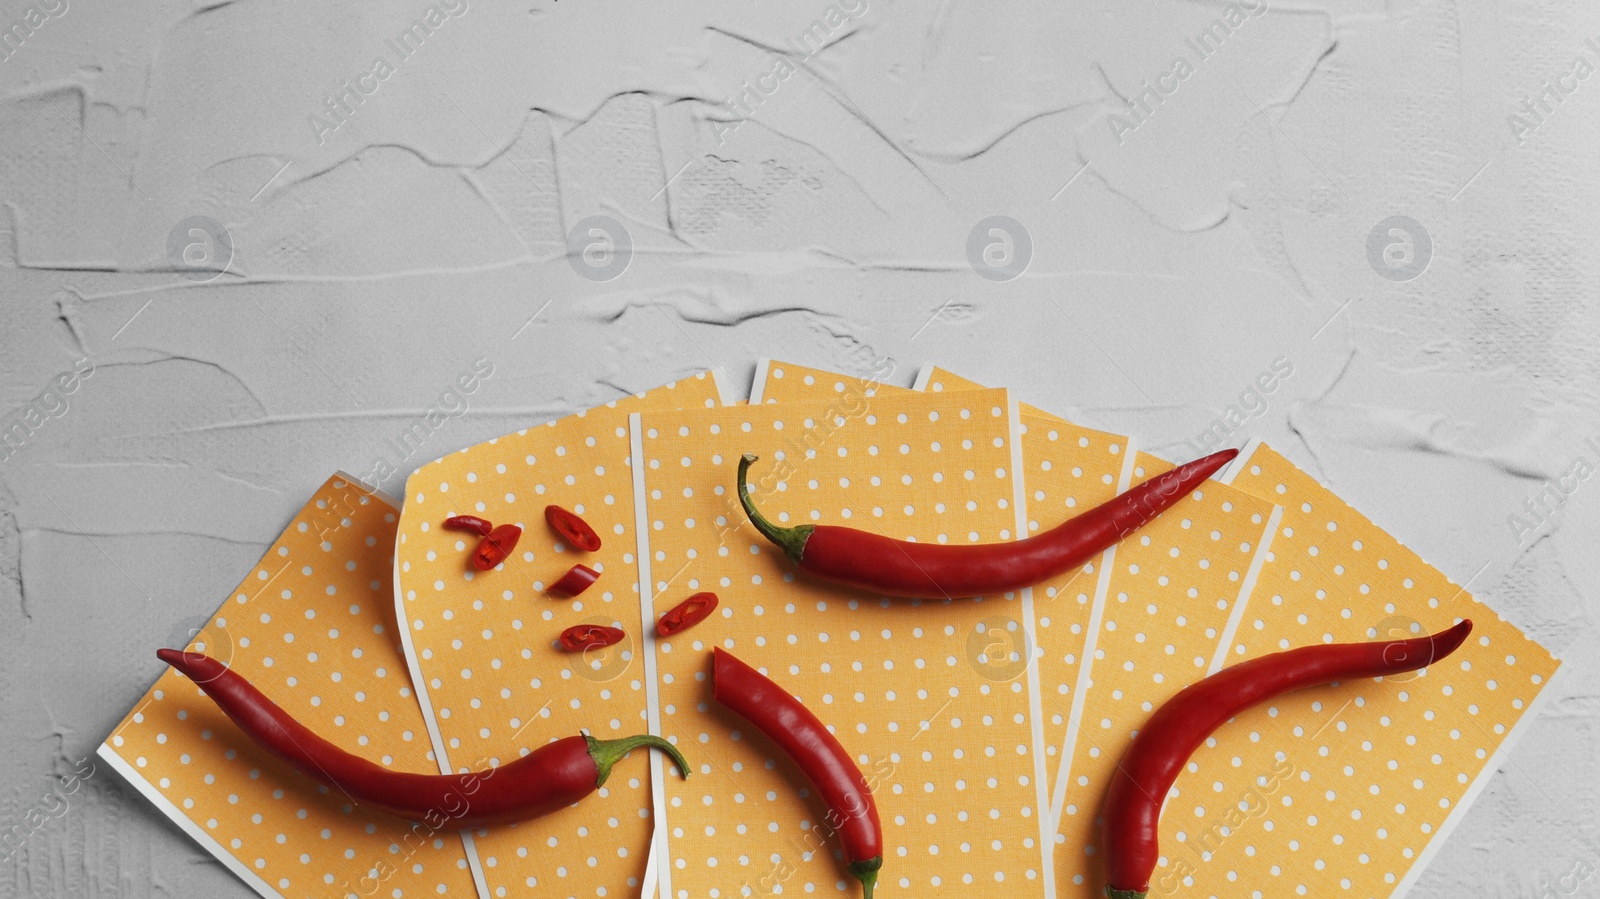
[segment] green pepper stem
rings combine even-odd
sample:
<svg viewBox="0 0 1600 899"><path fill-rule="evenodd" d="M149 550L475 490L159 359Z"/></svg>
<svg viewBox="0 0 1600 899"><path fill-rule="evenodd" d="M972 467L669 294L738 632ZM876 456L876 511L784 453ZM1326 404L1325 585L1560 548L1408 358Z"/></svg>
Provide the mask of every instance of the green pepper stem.
<svg viewBox="0 0 1600 899"><path fill-rule="evenodd" d="M615 764L630 752L641 747L658 748L670 756L685 780L690 774L689 764L677 748L662 738L649 733L620 739L601 741L585 733L589 753L597 768L596 788L602 786L608 778Z"/></svg>
<svg viewBox="0 0 1600 899"><path fill-rule="evenodd" d="M1149 890L1142 891L1132 890L1120 890L1107 885L1106 890L1109 899L1146 899Z"/></svg>
<svg viewBox="0 0 1600 899"><path fill-rule="evenodd" d="M851 863L849 867L852 873L863 885L863 899L872 899L882 862L882 855L870 859Z"/></svg>
<svg viewBox="0 0 1600 899"><path fill-rule="evenodd" d="M740 460L737 477L737 488L739 499L748 518L758 531L774 544L783 549L792 562L799 564L802 560L805 545L814 528L813 524L791 527L781 527L768 520L756 507L750 496L747 483L747 473L750 465L759 458L753 454L745 453Z"/></svg>

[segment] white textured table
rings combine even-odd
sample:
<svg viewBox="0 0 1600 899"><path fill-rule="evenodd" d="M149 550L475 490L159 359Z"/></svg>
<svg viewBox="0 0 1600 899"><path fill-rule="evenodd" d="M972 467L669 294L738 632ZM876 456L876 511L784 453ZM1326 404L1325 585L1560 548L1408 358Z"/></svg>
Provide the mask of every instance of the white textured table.
<svg viewBox="0 0 1600 899"><path fill-rule="evenodd" d="M925 359L1020 392L1025 399L1176 457L1194 456L1205 439L1267 439L1568 661L1573 671L1412 894L1417 897L1586 895L1600 890L1600 841L1591 839L1597 795L1596 603L1600 600L1600 420L1596 234L1600 11L1580 4L1190 3L668 3L389 3L359 12L306 3L14 2L0 12L0 586L0 830L21 823L96 745L161 669L151 650L185 641L318 484L336 468L383 475L391 491L425 458L711 366L746 384L759 354L866 373L887 357L904 383ZM0 896L242 896L249 892L103 766L0 863ZM479 359L494 374L407 459L399 436ZM1250 382L1273 367L1293 369L1270 394L1250 394Z"/></svg>

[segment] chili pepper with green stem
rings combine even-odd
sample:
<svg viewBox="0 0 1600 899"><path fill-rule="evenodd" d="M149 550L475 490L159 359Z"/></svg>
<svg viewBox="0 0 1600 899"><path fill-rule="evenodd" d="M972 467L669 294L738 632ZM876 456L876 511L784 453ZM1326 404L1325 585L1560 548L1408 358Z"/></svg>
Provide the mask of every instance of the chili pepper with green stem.
<svg viewBox="0 0 1600 899"><path fill-rule="evenodd" d="M868 781L844 748L824 724L795 697L750 666L718 647L713 650L713 698L752 724L776 744L797 764L828 806L828 825L838 832L852 875L863 883L863 899L871 899L883 860L883 833Z"/></svg>
<svg viewBox="0 0 1600 899"><path fill-rule="evenodd" d="M1233 459L1239 451L1229 449L1198 459L1143 482L1124 493L1045 532L1015 542L987 544L944 544L903 541L844 526L806 524L780 528L759 512L748 492L747 471L757 457L746 453L738 464L737 493L748 518L760 533L783 550L798 568L820 579L888 596L938 598L995 595L1033 585L1081 566L1124 537L1155 519Z"/></svg>
<svg viewBox="0 0 1600 899"><path fill-rule="evenodd" d="M202 687L205 693L249 737L263 749L308 778L357 803L438 828L442 817L454 829L470 829L516 823L567 807L603 786L616 763L634 749L652 747L667 753L686 779L690 772L686 761L672 744L651 734L601 741L583 733L549 743L509 763L483 771L457 775L417 774L390 770L344 750L306 728L246 680L219 661L198 653L161 649L157 656ZM493 778L494 788L481 791L481 782Z"/></svg>

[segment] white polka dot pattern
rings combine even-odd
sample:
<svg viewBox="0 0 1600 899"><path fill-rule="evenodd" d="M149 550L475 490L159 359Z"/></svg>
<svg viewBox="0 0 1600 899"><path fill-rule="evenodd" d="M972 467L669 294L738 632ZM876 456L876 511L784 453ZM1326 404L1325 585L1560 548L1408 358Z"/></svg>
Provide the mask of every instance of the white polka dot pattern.
<svg viewBox="0 0 1600 899"><path fill-rule="evenodd" d="M1001 888L1009 895L1040 895L1041 851L1029 702L1021 665L985 657L996 620L1020 620L1017 596L937 602L877 599L797 576L781 553L745 524L734 491L735 462L747 450L763 457L751 474L763 512L781 524L832 523L923 541L972 542L1010 539L1015 527L1008 406L1005 391L869 399L851 390L833 404L766 404L715 413L643 413L640 420L653 600L657 614L700 589L718 592L723 604L707 622L656 645L663 734L688 752L696 778L667 778L664 811L673 897L738 896L747 885L756 894L846 890L848 877L836 859L824 815L797 772L773 745L710 701L708 649L720 644L787 687L829 724L871 779L885 830L886 858L878 895L977 895Z"/></svg>
<svg viewBox="0 0 1600 899"><path fill-rule="evenodd" d="M1022 403L1024 483L1029 535L1034 534L1106 501L1117 495L1129 438L1079 426ZM1064 763L1082 660L1096 598L1102 598L1097 570L1105 556L1080 570L1033 586L1036 621L1042 724L1046 737L1048 795L1055 797L1060 764ZM932 369L924 389L930 392L983 389L980 385L937 367Z"/></svg>
<svg viewBox="0 0 1600 899"><path fill-rule="evenodd" d="M1216 482L1207 482L1152 523L1121 542L1116 549L1105 606L1089 664L1091 683L1070 755L1070 773L1057 787L1059 819L1057 873L1064 890L1097 888L1100 802L1110 777L1127 746L1155 708L1189 684L1205 676L1236 606L1250 601L1245 578L1272 524L1273 504ZM1136 482L1166 471L1171 465L1140 452L1133 472Z"/></svg>
<svg viewBox="0 0 1600 899"><path fill-rule="evenodd" d="M641 630L627 415L640 409L716 406L715 381L704 374L464 449L422 467L409 478L398 548L400 605L448 762L457 769L476 758L507 762L551 741L587 730L601 740L646 732L646 700L639 655ZM474 843L492 895L522 895L532 891L581 896L636 895L647 863L651 824L649 781L644 753L634 753L598 792L572 808L528 822L478 833ZM467 563L478 537L440 527L446 517L467 513L524 528L514 552L495 570L479 573ZM603 540L600 551L588 554L564 545L544 519L544 507L553 503L580 514ZM581 623L621 626L629 636L615 647L578 654L562 652L555 641L562 629ZM558 600L544 591L576 562L601 572L600 580L578 597Z"/></svg>
<svg viewBox="0 0 1600 899"><path fill-rule="evenodd" d="M392 625L392 560L397 513L384 498L336 476L323 484L191 646L226 663L302 723L342 748L398 771L435 773L422 713L412 692L403 653ZM169 668L101 748L117 756L145 793L162 796L210 845L264 885L286 896L314 896L475 897L462 840L455 831L435 831L345 802L257 748L191 682Z"/></svg>
<svg viewBox="0 0 1600 899"><path fill-rule="evenodd" d="M1237 716L1195 755L1168 802L1161 832L1165 856L1152 895L1233 897L1238 895L1388 897L1396 891L1441 832L1561 663L1278 453L1261 444L1241 466L1233 486L1283 505L1283 523L1229 654L1230 663L1300 645L1406 637L1439 630L1465 617L1475 622L1470 640L1449 659L1417 673L1300 691Z"/></svg>

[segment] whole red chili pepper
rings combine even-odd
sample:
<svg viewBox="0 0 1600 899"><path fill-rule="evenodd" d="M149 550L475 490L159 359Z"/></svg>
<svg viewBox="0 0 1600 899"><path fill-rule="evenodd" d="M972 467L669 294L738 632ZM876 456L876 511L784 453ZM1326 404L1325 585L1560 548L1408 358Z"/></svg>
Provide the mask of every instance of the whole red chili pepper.
<svg viewBox="0 0 1600 899"><path fill-rule="evenodd" d="M515 823L570 806L605 783L616 763L634 748L655 747L667 753L686 779L689 774L687 762L674 746L659 737L648 734L603 742L583 733L551 743L506 764L482 771L458 775L429 775L392 771L345 751L301 725L247 681L218 661L202 654L162 648L157 657L202 686L204 691L249 738L303 775L363 805L438 828L469 829ZM493 778L493 789L479 791L482 782Z"/></svg>
<svg viewBox="0 0 1600 899"><path fill-rule="evenodd" d="M745 453L738 467L737 490L745 512L758 531L783 550L801 570L821 579L889 596L935 598L995 595L1029 586L1078 567L1170 508L1238 454L1231 448L1196 460L1141 483L1124 493L1045 532L1015 542L992 544L943 544L902 541L848 527L825 525L776 526L757 510L747 488L747 470L758 457Z"/></svg>
<svg viewBox="0 0 1600 899"><path fill-rule="evenodd" d="M576 514L560 506L552 504L545 507L546 522L570 545L585 552L596 552L602 547L601 539L589 524Z"/></svg>
<svg viewBox="0 0 1600 899"><path fill-rule="evenodd" d="M1222 670L1187 687L1162 705L1139 732L1118 765L1104 800L1102 826L1107 872L1107 895L1113 899L1145 899L1150 879L1159 859L1159 814L1170 789L1195 749L1224 722L1252 706L1293 690L1338 681L1402 673L1421 668L1450 655L1463 643L1473 627L1467 619L1437 634L1407 640L1313 645L1262 656Z"/></svg>
<svg viewBox="0 0 1600 899"><path fill-rule="evenodd" d="M704 621L718 605L720 598L713 592L701 592L691 596L662 615L657 624L657 633L663 637L671 636Z"/></svg>
<svg viewBox="0 0 1600 899"><path fill-rule="evenodd" d="M562 647L569 652L578 652L586 649L607 647L620 642L626 635L621 628L587 624L580 624L568 628L560 634L559 641Z"/></svg>
<svg viewBox="0 0 1600 899"><path fill-rule="evenodd" d="M569 598L580 594L598 580L600 573L582 564L573 565L560 579L546 589L549 594L562 598Z"/></svg>
<svg viewBox="0 0 1600 899"><path fill-rule="evenodd" d="M821 721L793 696L754 669L720 648L714 648L713 693L715 700L755 726L785 752L798 766L828 805L827 825L839 833L851 874L862 882L864 899L872 897L883 859L882 829L869 784L851 757Z"/></svg>
<svg viewBox="0 0 1600 899"><path fill-rule="evenodd" d="M472 515L458 515L446 519L442 526L447 529L467 531L482 536L486 536L490 534L494 527L492 523L486 519Z"/></svg>
<svg viewBox="0 0 1600 899"><path fill-rule="evenodd" d="M514 524L504 524L496 527L481 539L472 556L472 564L476 569L486 571L492 569L503 561L517 545L522 532L521 528Z"/></svg>

